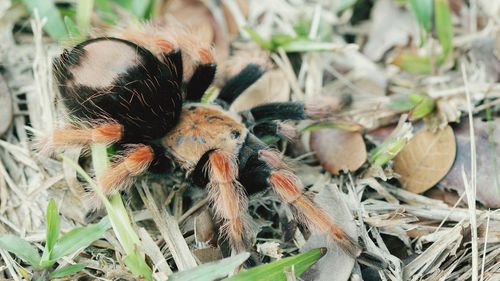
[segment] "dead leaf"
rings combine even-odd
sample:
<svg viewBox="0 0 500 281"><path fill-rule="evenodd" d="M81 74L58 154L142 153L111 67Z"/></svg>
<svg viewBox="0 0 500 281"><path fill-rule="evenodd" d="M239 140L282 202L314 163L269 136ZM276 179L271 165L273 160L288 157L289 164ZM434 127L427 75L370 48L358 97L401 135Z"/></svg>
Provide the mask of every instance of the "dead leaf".
<svg viewBox="0 0 500 281"><path fill-rule="evenodd" d="M224 14L228 31L228 33L232 36L236 36L240 33L240 29L236 21L235 17L231 12L231 11L228 7L226 2L222 0L221 5L221 7ZM235 3L237 5L241 12L244 17L248 17L249 11L249 4L247 0L236 0Z"/></svg>
<svg viewBox="0 0 500 281"><path fill-rule="evenodd" d="M360 132L350 132L339 129L321 129L311 133L310 144L311 150L315 152L318 159L324 168L333 174L337 175L342 171L355 171L364 164L367 158L367 153L364 141Z"/></svg>
<svg viewBox="0 0 500 281"><path fill-rule="evenodd" d="M483 121L479 118L475 118L473 123L475 132L477 167L477 188L476 199L487 207L496 208L500 208L500 169L498 165L500 154L500 118L496 118L492 121L488 122ZM440 183L445 187L455 190L461 195L464 191L464 184L462 178L462 166L468 176L470 173L470 146L469 125L468 118L464 118L459 125L455 128L455 132L457 141L457 156L454 164L447 176Z"/></svg>
<svg viewBox="0 0 500 281"><path fill-rule="evenodd" d="M395 2L391 0L380 0L375 2L371 15L372 23L370 27L370 31L368 41L363 51L367 57L374 61L379 61L388 50L396 46L403 46L408 44L412 38L415 39L419 38L418 27L414 16L406 9L397 6Z"/></svg>
<svg viewBox="0 0 500 281"><path fill-rule="evenodd" d="M213 221L213 213L207 209L194 218L194 226L195 238L196 242L201 243L205 243L213 246L217 246L217 232L215 224Z"/></svg>
<svg viewBox="0 0 500 281"><path fill-rule="evenodd" d="M475 40L471 45L471 54L475 60L477 64L484 66L484 70L485 74L491 82L495 82L500 80L500 57L496 55L495 37L486 37Z"/></svg>
<svg viewBox="0 0 500 281"><path fill-rule="evenodd" d="M429 189L441 180L449 171L454 161L456 154L456 143L452 127L448 126L446 128L435 133L427 130L420 130L394 159L394 171L401 176L400 181L405 188L411 192L420 193Z"/></svg>
<svg viewBox="0 0 500 281"><path fill-rule="evenodd" d="M168 13L174 17L178 21L182 24L189 27L196 35L200 36L200 39L215 45L215 59L218 64L222 63L229 55L229 45L226 34L224 32L222 27L218 24L211 11L203 1L197 0L178 0L172 1L168 4Z"/></svg>
<svg viewBox="0 0 500 281"><path fill-rule="evenodd" d="M323 257L309 270L302 275L301 279L307 281L313 280L318 281L344 281L348 280L354 266L354 259L343 251L323 234L312 234L301 250L301 253L315 248L327 246L327 254ZM356 224L341 192L335 187L331 185L327 185L315 196L314 200L319 206L329 213L330 217L335 218L336 223L341 226L346 233L357 241L357 231Z"/></svg>
<svg viewBox="0 0 500 281"><path fill-rule="evenodd" d="M12 121L13 113L12 102L12 98L9 90L5 81L0 74L0 136L4 134L10 126Z"/></svg>
<svg viewBox="0 0 500 281"><path fill-rule="evenodd" d="M206 247L208 248L196 249L192 251L195 256L198 260L200 264L208 263L211 262L223 259L222 251L218 248L212 247Z"/></svg>
<svg viewBox="0 0 500 281"><path fill-rule="evenodd" d="M256 82L241 94L232 104L230 109L233 111L238 112L251 109L252 108L263 103L288 101L290 94L290 86L284 73L280 70L272 70L267 72Z"/></svg>

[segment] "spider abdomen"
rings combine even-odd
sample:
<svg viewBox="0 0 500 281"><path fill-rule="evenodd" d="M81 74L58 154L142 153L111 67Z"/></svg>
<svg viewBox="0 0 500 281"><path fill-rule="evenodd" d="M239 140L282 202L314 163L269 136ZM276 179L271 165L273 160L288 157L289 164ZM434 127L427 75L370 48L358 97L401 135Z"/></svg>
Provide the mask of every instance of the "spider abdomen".
<svg viewBox="0 0 500 281"><path fill-rule="evenodd" d="M98 122L111 119L123 126L123 142L136 142L161 138L175 125L179 117L182 106L181 81L178 81L177 69L173 69L157 59L152 53L144 48L125 40L113 38L98 38L83 42L72 49L63 53L59 59L55 61L56 76L64 103L72 116L78 119L93 122Z"/></svg>

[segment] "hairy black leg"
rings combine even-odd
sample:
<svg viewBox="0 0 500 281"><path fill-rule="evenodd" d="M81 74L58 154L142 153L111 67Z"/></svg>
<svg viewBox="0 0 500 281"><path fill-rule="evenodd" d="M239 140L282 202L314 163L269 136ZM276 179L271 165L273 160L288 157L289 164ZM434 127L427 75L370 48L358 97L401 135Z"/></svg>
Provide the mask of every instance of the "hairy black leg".
<svg viewBox="0 0 500 281"><path fill-rule="evenodd" d="M173 51L168 53L164 54L163 62L171 69L176 70L172 73L175 77L175 81L180 85L182 84L183 78L183 67L182 54L180 49L177 49Z"/></svg>
<svg viewBox="0 0 500 281"><path fill-rule="evenodd" d="M228 80L221 90L218 96L218 99L229 105L250 86L254 83L263 75L264 71L262 67L256 64L249 64L235 76Z"/></svg>
<svg viewBox="0 0 500 281"><path fill-rule="evenodd" d="M212 63L208 64L202 64L198 65L193 74L190 80L186 86L186 100L195 102L199 102L207 89L212 83L214 79L216 71L216 65Z"/></svg>
<svg viewBox="0 0 500 281"><path fill-rule="evenodd" d="M266 143L272 143L276 142L281 139L293 139L296 135L296 131L294 126L286 122L276 121L267 122L259 123L254 126L250 128L252 133L260 139L266 139Z"/></svg>
<svg viewBox="0 0 500 281"><path fill-rule="evenodd" d="M239 173L239 179L248 194L251 194L265 190L268 186L267 179L270 175L271 169L265 162L259 159L258 152L259 151L267 147L267 145L260 140L254 135L249 133L238 155Z"/></svg>
<svg viewBox="0 0 500 281"><path fill-rule="evenodd" d="M167 155L164 147L160 145L159 145L154 144L150 145L153 150L154 157L148 170L150 172L157 174L163 174L171 172L174 166L174 163L172 159Z"/></svg>
<svg viewBox="0 0 500 281"><path fill-rule="evenodd" d="M302 120L308 118L303 102L275 102L273 103L268 103L261 105L255 107L247 111L241 113L248 123L259 123L272 121L277 120Z"/></svg>

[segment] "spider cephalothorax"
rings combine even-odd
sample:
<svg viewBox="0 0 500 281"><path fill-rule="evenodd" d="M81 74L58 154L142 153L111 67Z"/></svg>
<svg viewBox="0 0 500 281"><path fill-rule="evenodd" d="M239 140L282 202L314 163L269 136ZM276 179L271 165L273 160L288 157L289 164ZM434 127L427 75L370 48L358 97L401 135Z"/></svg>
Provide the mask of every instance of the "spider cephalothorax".
<svg viewBox="0 0 500 281"><path fill-rule="evenodd" d="M271 149L255 136L264 134L279 135L283 120L297 120L308 118L311 113L302 102L271 103L255 107L239 115L224 109L263 74L263 68L251 63L222 87L215 103L210 105L200 103L201 96L213 81L216 69L210 47L194 43L187 33L149 32L136 33L124 31L116 38L105 37L88 40L65 52L55 62L56 77L63 100L72 117L88 126L79 125L55 130L51 136L51 143L56 146L85 145L92 143L119 144L130 147L98 181L106 194L112 194L129 185L133 177L153 169L160 170L166 165L176 163L186 170L195 184L205 187L216 215L222 222L223 229L234 251L244 251L250 224L247 212L247 195L271 187L281 199L297 211L299 220L311 229L328 234L348 253L356 257L359 253L359 248L331 218L302 192L302 184L278 153Z"/></svg>

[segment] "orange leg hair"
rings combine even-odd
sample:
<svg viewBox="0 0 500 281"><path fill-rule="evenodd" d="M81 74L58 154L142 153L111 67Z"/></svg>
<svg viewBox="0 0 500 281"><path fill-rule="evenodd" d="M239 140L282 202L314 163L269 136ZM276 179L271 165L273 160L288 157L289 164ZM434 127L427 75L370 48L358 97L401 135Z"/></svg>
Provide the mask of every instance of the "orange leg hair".
<svg viewBox="0 0 500 281"><path fill-rule="evenodd" d="M81 146L87 145L94 143L110 144L120 140L122 136L122 125L115 123L107 123L91 128L71 128L55 129L52 133L47 145L57 148L57 147L72 146L72 145Z"/></svg>
<svg viewBox="0 0 500 281"><path fill-rule="evenodd" d="M269 178L268 181L271 186L280 197L283 200L295 208L299 215L299 219L303 223L311 230L329 234L329 235L346 253L353 257L357 257L361 252L361 250L355 241L344 232L340 226L336 224L326 211L322 209L302 193L302 183L285 164L281 161L281 157L275 152L267 150L262 150L259 157L274 169Z"/></svg>
<svg viewBox="0 0 500 281"><path fill-rule="evenodd" d="M154 159L154 153L152 147L145 145L138 145L131 149L111 168L106 171L98 180L103 191L106 195L110 195L128 186L131 182L134 176L138 176L146 171Z"/></svg>
<svg viewBox="0 0 500 281"><path fill-rule="evenodd" d="M206 167L209 175L210 181L207 186L209 197L213 205L217 217L223 220L222 233L228 236L233 253L241 252L245 250L245 242L249 229L248 224L249 220L246 211L248 206L246 197L244 193L243 188L236 179L238 174L238 168L235 157L222 151L215 151L210 154Z"/></svg>

